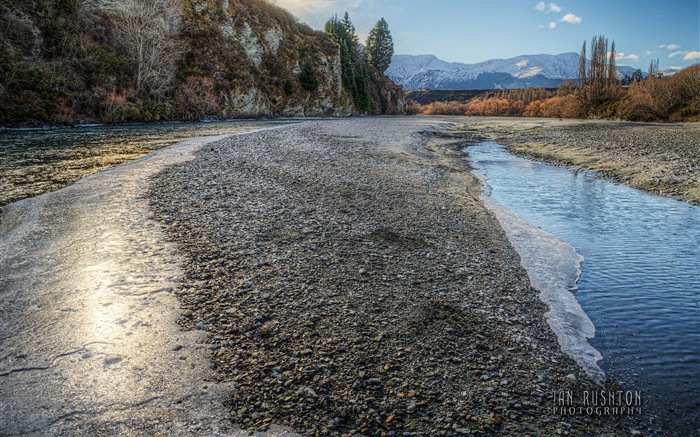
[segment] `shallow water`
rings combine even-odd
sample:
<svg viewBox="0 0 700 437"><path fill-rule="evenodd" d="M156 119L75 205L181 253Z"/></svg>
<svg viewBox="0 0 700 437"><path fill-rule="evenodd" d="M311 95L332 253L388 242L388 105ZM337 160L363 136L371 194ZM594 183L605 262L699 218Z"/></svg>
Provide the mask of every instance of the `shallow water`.
<svg viewBox="0 0 700 437"><path fill-rule="evenodd" d="M227 122L142 124L52 129L20 130L0 130L0 206L22 199L57 190L83 177L101 170L137 159L153 151L187 138L220 135L277 123L290 122L231 121Z"/></svg>
<svg viewBox="0 0 700 437"><path fill-rule="evenodd" d="M599 364L611 380L618 382L626 389L643 391L646 410L669 428L678 432L700 432L700 283L700 208L671 199L653 195L605 180L590 173L545 165L511 155L501 145L488 142L466 149L469 155L485 174L492 198L520 218L572 245L584 259L576 298L595 326L595 337L591 343L604 357Z"/></svg>

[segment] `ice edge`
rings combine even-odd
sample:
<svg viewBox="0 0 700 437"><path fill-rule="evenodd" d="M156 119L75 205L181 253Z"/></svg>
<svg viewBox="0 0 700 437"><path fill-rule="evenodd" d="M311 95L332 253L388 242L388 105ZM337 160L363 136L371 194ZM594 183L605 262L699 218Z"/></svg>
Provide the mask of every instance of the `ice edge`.
<svg viewBox="0 0 700 437"><path fill-rule="evenodd" d="M552 235L518 218L513 212L499 204L490 195L490 188L485 172L474 162L476 169L471 172L482 182L482 193L480 198L489 210L493 212L501 224L511 244L520 256L521 264L526 271L533 287L540 292L540 299L550 308L545 314L548 323L556 335L561 349L584 369L589 378L601 385L605 379L605 373L597 364L602 358L601 353L588 342L595 337L595 327L583 310L573 294L581 272L581 265L584 259L572 246Z"/></svg>

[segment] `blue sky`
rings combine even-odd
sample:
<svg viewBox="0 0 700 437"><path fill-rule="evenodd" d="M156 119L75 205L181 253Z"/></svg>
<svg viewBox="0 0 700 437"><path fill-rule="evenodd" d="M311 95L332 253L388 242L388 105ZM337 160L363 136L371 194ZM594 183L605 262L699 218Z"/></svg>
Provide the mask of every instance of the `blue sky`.
<svg viewBox="0 0 700 437"><path fill-rule="evenodd" d="M660 67L686 67L700 62L700 0L581 0L546 2L523 0L272 0L315 29L322 29L326 20L336 12L340 17L347 10L363 40L379 18L384 17L388 23L394 40L396 54L433 54L446 61L474 63L494 58L508 58L525 54L555 54L580 51L582 43L597 35L605 35L610 41L615 40L619 65L628 65L646 71L652 59L659 59Z"/></svg>

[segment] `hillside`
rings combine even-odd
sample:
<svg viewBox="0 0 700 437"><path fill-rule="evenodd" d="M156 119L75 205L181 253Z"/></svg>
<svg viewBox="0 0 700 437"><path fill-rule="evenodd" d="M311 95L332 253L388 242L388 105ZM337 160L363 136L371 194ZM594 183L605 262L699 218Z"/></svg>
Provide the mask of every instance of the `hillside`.
<svg viewBox="0 0 700 437"><path fill-rule="evenodd" d="M565 53L557 55L525 55L507 59L492 59L481 63L469 64L442 61L433 55L395 55L389 68L386 73L393 81L404 86L404 88L414 90L424 88L436 90L462 90L536 88L554 88L568 80L576 80L580 55L575 53ZM617 68L619 77L631 76L634 71L631 67L622 66Z"/></svg>
<svg viewBox="0 0 700 437"><path fill-rule="evenodd" d="M289 13L263 0L54 0L39 2L28 0L6 0L0 6L0 125L18 125L56 123L192 120L218 118L293 116L347 116L357 113L351 97L341 81L340 49L331 36L300 23ZM371 113L397 113L403 110L402 89L375 71L370 76Z"/></svg>

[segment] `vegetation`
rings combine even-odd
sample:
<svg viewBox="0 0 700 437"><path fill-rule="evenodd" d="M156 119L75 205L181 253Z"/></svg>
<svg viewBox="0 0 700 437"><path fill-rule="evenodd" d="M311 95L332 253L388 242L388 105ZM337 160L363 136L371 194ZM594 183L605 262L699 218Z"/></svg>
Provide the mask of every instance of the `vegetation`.
<svg viewBox="0 0 700 437"><path fill-rule="evenodd" d="M356 30L346 11L342 20L335 16L328 20L325 25L325 31L333 37L340 47L342 82L345 90L352 98L355 107L358 111L376 114L402 112L402 90L386 78L383 74L390 64L393 53L393 45L386 21L382 18L371 32L365 49L360 45ZM375 46L379 43L382 53L389 58L381 61L380 68L372 61L370 39ZM372 32L376 34L373 39Z"/></svg>
<svg viewBox="0 0 700 437"><path fill-rule="evenodd" d="M476 96L470 96L469 100L433 102L413 100L413 94L408 95L407 112L412 114L443 115L514 116L569 118L607 118L637 121L700 121L700 64L692 66L672 76L665 77L659 73L658 60L651 63L647 77L643 78L641 71L637 70L632 77L620 81L616 76L614 40L608 51L608 39L602 36L592 38L590 63L586 62L586 41L583 45L578 73L578 83L565 83L555 90L539 89L485 91Z"/></svg>
<svg viewBox="0 0 700 437"><path fill-rule="evenodd" d="M56 123L150 121L288 115L335 115L357 113L402 112L403 91L365 62L349 18L342 20L352 43L340 48L336 35L315 31L298 21L289 13L265 0L50 0L40 2L29 0L3 0L0 4L0 125L18 125ZM336 65L340 57L344 59L342 88ZM349 81L345 77L351 69L356 80Z"/></svg>
<svg viewBox="0 0 700 437"><path fill-rule="evenodd" d="M391 63L391 59L394 53L393 41L386 21L382 17L370 32L366 44L369 62L382 74L387 70Z"/></svg>

